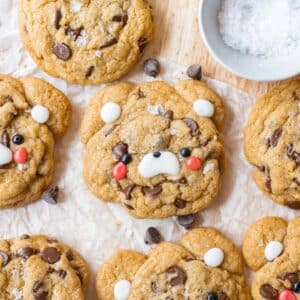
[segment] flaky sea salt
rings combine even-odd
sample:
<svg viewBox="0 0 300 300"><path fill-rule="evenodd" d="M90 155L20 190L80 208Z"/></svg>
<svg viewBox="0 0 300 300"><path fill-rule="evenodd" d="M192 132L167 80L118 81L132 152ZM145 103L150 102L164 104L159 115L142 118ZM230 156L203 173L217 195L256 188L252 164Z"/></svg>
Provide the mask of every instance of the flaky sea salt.
<svg viewBox="0 0 300 300"><path fill-rule="evenodd" d="M223 0L220 11L218 15L220 31L224 41L227 45L244 54L248 54L256 56L261 56L265 57L287 55L293 50L299 47L300 52L300 0Z"/></svg>

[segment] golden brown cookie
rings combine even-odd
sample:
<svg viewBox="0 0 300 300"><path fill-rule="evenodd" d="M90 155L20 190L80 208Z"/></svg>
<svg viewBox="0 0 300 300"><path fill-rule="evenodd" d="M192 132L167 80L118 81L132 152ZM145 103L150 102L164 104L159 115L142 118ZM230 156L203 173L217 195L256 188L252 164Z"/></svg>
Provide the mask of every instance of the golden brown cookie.
<svg viewBox="0 0 300 300"><path fill-rule="evenodd" d="M254 300L268 299L291 300L296 300L300 298L300 217L288 222L278 217L267 217L258 221L251 226L245 235L243 245L243 253L246 261L250 268L256 272L252 285L252 295Z"/></svg>
<svg viewBox="0 0 300 300"><path fill-rule="evenodd" d="M253 108L244 131L244 151L247 159L255 168L253 175L255 181L258 187L270 198L274 201L280 204L285 205L293 209L300 209L300 131L299 127L300 121L300 80L294 80L276 87L270 92L257 101Z"/></svg>
<svg viewBox="0 0 300 300"><path fill-rule="evenodd" d="M121 300L126 299L130 300L137 299L171 299L175 300L184 299L194 300L199 299L238 300L251 299L243 273L243 264L241 255L236 247L223 234L212 228L197 228L186 233L179 244L164 242L149 251L146 258L135 252L119 252L105 264L99 271L96 284L99 300L108 300L112 299Z"/></svg>
<svg viewBox="0 0 300 300"><path fill-rule="evenodd" d="M224 163L224 151L221 137L214 123L222 127L224 119L224 109L222 101L208 86L203 83L193 80L181 82L173 87L164 82L150 82L135 86L128 83L121 83L104 88L91 100L86 110L81 128L81 139L85 145L84 164L84 178L89 188L96 196L105 201L122 203L133 216L143 218L159 218L177 215L185 215L197 212L207 207L215 198L219 190L220 180Z"/></svg>
<svg viewBox="0 0 300 300"><path fill-rule="evenodd" d="M46 82L37 78L29 77L18 80L4 75L0 75L0 208L22 206L38 199L51 183L54 169L54 159L53 154L55 141L63 136L71 121L71 107L69 101L64 94Z"/></svg>
<svg viewBox="0 0 300 300"><path fill-rule="evenodd" d="M19 23L21 37L24 45L37 64L50 75L61 78L71 83L86 84L96 84L113 81L128 73L141 56L153 33L153 24L150 6L143 0L72 0L68 1L60 0L56 1L48 0L20 0Z"/></svg>

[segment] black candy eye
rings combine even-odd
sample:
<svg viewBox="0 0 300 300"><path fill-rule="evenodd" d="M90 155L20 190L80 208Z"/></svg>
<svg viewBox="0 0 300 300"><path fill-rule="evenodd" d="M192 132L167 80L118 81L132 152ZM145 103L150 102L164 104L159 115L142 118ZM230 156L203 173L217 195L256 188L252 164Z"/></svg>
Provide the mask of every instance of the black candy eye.
<svg viewBox="0 0 300 300"><path fill-rule="evenodd" d="M12 137L12 142L17 145L19 145L23 143L24 141L24 137L21 135L17 134Z"/></svg>
<svg viewBox="0 0 300 300"><path fill-rule="evenodd" d="M161 153L159 152L154 152L153 155L156 159L157 158L161 156Z"/></svg>
<svg viewBox="0 0 300 300"><path fill-rule="evenodd" d="M131 162L132 158L132 157L129 153L125 153L127 154L122 155L120 159L121 162L125 164L127 164Z"/></svg>
<svg viewBox="0 0 300 300"><path fill-rule="evenodd" d="M218 295L214 293L208 293L207 298L207 300L218 300Z"/></svg>
<svg viewBox="0 0 300 300"><path fill-rule="evenodd" d="M300 294L300 282L296 282L298 283L295 283L292 290L298 294L299 292Z"/></svg>
<svg viewBox="0 0 300 300"><path fill-rule="evenodd" d="M189 157L191 155L191 151L187 148L182 148L180 151L181 156L184 157Z"/></svg>

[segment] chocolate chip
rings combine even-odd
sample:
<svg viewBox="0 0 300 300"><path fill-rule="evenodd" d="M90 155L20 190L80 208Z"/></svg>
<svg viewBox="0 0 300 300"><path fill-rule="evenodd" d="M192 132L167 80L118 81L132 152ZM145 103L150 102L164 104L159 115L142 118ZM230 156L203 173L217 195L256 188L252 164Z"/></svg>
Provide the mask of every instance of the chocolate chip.
<svg viewBox="0 0 300 300"><path fill-rule="evenodd" d="M36 281L33 286L32 291L35 293L37 293L39 289L43 286L43 283L40 281Z"/></svg>
<svg viewBox="0 0 300 300"><path fill-rule="evenodd" d="M10 146L10 139L8 134L6 130L4 130L1 135L1 143L5 146L9 148Z"/></svg>
<svg viewBox="0 0 300 300"><path fill-rule="evenodd" d="M148 76L155 77L160 73L160 64L157 59L152 58L148 58L143 64L143 69L144 71Z"/></svg>
<svg viewBox="0 0 300 300"><path fill-rule="evenodd" d="M106 42L101 46L100 47L99 49L101 50L105 48L109 47L117 43L118 41L115 37L111 39Z"/></svg>
<svg viewBox="0 0 300 300"><path fill-rule="evenodd" d="M80 271L79 270L75 270L75 272L79 279L81 283L82 285L83 283L83 277Z"/></svg>
<svg viewBox="0 0 300 300"><path fill-rule="evenodd" d="M156 283L155 282L151 282L151 289L153 293L157 293L159 290L159 289Z"/></svg>
<svg viewBox="0 0 300 300"><path fill-rule="evenodd" d="M128 152L128 145L126 143L120 142L114 146L113 151L113 152L118 159L119 159L125 154Z"/></svg>
<svg viewBox="0 0 300 300"><path fill-rule="evenodd" d="M73 28L69 26L67 28L66 26L65 33L66 35L70 35L74 36L74 37L75 42L81 34L81 33L83 29L83 27L75 28Z"/></svg>
<svg viewBox="0 0 300 300"><path fill-rule="evenodd" d="M167 110L163 115L163 117L167 118L165 119L173 120L173 116L174 114L172 110Z"/></svg>
<svg viewBox="0 0 300 300"><path fill-rule="evenodd" d="M299 179L295 178L293 178L292 181L298 185L299 186L300 186L300 182Z"/></svg>
<svg viewBox="0 0 300 300"><path fill-rule="evenodd" d="M139 49L141 53L142 53L148 44L148 40L145 38L143 37L139 39L138 42Z"/></svg>
<svg viewBox="0 0 300 300"><path fill-rule="evenodd" d="M272 182L271 177L268 176L265 181L265 184L269 192L272 193Z"/></svg>
<svg viewBox="0 0 300 300"><path fill-rule="evenodd" d="M185 284L187 277L186 272L181 268L177 266L173 266L167 270L167 274L171 277L170 278L167 282L173 286L176 286Z"/></svg>
<svg viewBox="0 0 300 300"><path fill-rule="evenodd" d="M74 260L74 256L72 251L73 250L69 249L66 254L66 256L69 261L73 261Z"/></svg>
<svg viewBox="0 0 300 300"><path fill-rule="evenodd" d="M27 260L27 259L35 254L36 254L36 250L32 249L34 248L29 247L25 247L18 250L18 256L25 260Z"/></svg>
<svg viewBox="0 0 300 300"><path fill-rule="evenodd" d="M20 238L22 240L26 239L30 239L30 235L27 234L23 234Z"/></svg>
<svg viewBox="0 0 300 300"><path fill-rule="evenodd" d="M162 238L160 232L154 227L149 227L146 232L145 238L144 241L147 244L157 244L161 242Z"/></svg>
<svg viewBox="0 0 300 300"><path fill-rule="evenodd" d="M48 294L48 292L47 291L43 291L43 292L36 294L34 294L35 300L47 300Z"/></svg>
<svg viewBox="0 0 300 300"><path fill-rule="evenodd" d="M183 184L187 184L188 182L186 178L187 177L181 177L181 178L177 180L173 180L172 182L174 183Z"/></svg>
<svg viewBox="0 0 300 300"><path fill-rule="evenodd" d="M289 144L287 147L287 156L291 159L295 161L297 165L300 165L300 153L299 153L295 151L294 152L294 148L293 144Z"/></svg>
<svg viewBox="0 0 300 300"><path fill-rule="evenodd" d="M192 133L195 133L197 131L198 127L198 126L197 122L190 118L184 118L183 120L185 124L189 127Z"/></svg>
<svg viewBox="0 0 300 300"><path fill-rule="evenodd" d="M202 76L202 69L200 65L198 64L193 64L195 65L191 65L187 70L187 76L195 80L201 80Z"/></svg>
<svg viewBox="0 0 300 300"><path fill-rule="evenodd" d="M57 271L58 276L62 278L63 279L66 277L67 273L66 271L61 269L62 270Z"/></svg>
<svg viewBox="0 0 300 300"><path fill-rule="evenodd" d="M257 169L261 172L265 172L266 169L265 166L256 166Z"/></svg>
<svg viewBox="0 0 300 300"><path fill-rule="evenodd" d="M90 66L87 70L85 74L85 77L88 78L91 76L95 69L95 67L94 66Z"/></svg>
<svg viewBox="0 0 300 300"><path fill-rule="evenodd" d="M48 190L43 193L42 198L44 201L50 204L57 204L58 200L59 189L58 186L53 186L48 189Z"/></svg>
<svg viewBox="0 0 300 300"><path fill-rule="evenodd" d="M297 273L286 273L282 275L278 278L280 279L289 281L292 285L298 282L298 277Z"/></svg>
<svg viewBox="0 0 300 300"><path fill-rule="evenodd" d="M115 129L115 128L118 126L114 125L105 133L105 137L109 136Z"/></svg>
<svg viewBox="0 0 300 300"><path fill-rule="evenodd" d="M270 138L269 138L267 143L269 147L272 146L272 147L276 147L278 144L278 142L282 134L282 130L283 129L279 128L275 130Z"/></svg>
<svg viewBox="0 0 300 300"><path fill-rule="evenodd" d="M123 16L121 15L117 15L113 16L111 20L114 22L122 22L123 18Z"/></svg>
<svg viewBox="0 0 300 300"><path fill-rule="evenodd" d="M53 274L51 273L55 273L55 269L51 267L49 267L48 272L48 273Z"/></svg>
<svg viewBox="0 0 300 300"><path fill-rule="evenodd" d="M133 210L135 209L131 206L127 204L124 204L125 207L129 210Z"/></svg>
<svg viewBox="0 0 300 300"><path fill-rule="evenodd" d="M146 97L144 93L139 89L138 92L138 99L141 99Z"/></svg>
<svg viewBox="0 0 300 300"><path fill-rule="evenodd" d="M131 194L137 185L134 183L132 184L130 184L123 189L123 193L125 194L127 200L131 200Z"/></svg>
<svg viewBox="0 0 300 300"><path fill-rule="evenodd" d="M56 248L52 247L46 247L41 254L41 257L44 261L50 263L48 264L53 264L60 260L61 254Z"/></svg>
<svg viewBox="0 0 300 300"><path fill-rule="evenodd" d="M300 209L300 201L287 201L286 204L289 208L293 209L298 210Z"/></svg>
<svg viewBox="0 0 300 300"><path fill-rule="evenodd" d="M174 204L177 208L182 209L186 207L186 201L182 199L177 198L174 203Z"/></svg>
<svg viewBox="0 0 300 300"><path fill-rule="evenodd" d="M157 197L162 191L162 187L159 185L158 185L154 187L148 187L146 186L142 187L142 191L144 195L153 197Z"/></svg>
<svg viewBox="0 0 300 300"><path fill-rule="evenodd" d="M70 59L72 55L72 52L69 46L64 43L57 43L53 48L53 52L57 57L59 59L66 61Z"/></svg>
<svg viewBox="0 0 300 300"><path fill-rule="evenodd" d="M227 293L221 292L219 293L218 294L218 300L229 300L229 297L225 294Z"/></svg>
<svg viewBox="0 0 300 300"><path fill-rule="evenodd" d="M60 22L62 18L62 14L60 10L58 10L55 12L54 25L55 25L55 29L57 29L57 31L60 27Z"/></svg>
<svg viewBox="0 0 300 300"><path fill-rule="evenodd" d="M267 299L277 299L278 293L279 292L275 289L269 284L265 284L260 287L260 292L261 296Z"/></svg>
<svg viewBox="0 0 300 300"><path fill-rule="evenodd" d="M1 256L3 261L2 266L3 267L4 267L9 263L10 259L10 257L8 253L4 251L0 251L0 256Z"/></svg>
<svg viewBox="0 0 300 300"><path fill-rule="evenodd" d="M292 96L295 101L299 101L300 99L300 97L296 91L295 90L292 94Z"/></svg>
<svg viewBox="0 0 300 300"><path fill-rule="evenodd" d="M123 25L124 26L127 24L128 20L128 15L126 14L124 15L123 16L123 21L122 19Z"/></svg>
<svg viewBox="0 0 300 300"><path fill-rule="evenodd" d="M190 214L186 215L178 216L177 219L178 223L185 228L187 228L187 229L191 227L195 221L196 217L196 214Z"/></svg>

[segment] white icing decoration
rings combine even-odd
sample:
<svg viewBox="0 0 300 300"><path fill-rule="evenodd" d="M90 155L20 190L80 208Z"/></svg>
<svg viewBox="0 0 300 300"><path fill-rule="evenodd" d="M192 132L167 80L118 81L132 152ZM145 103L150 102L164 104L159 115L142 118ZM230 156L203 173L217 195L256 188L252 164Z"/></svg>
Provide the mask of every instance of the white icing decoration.
<svg viewBox="0 0 300 300"><path fill-rule="evenodd" d="M116 121L119 117L121 113L121 109L119 105L116 103L112 102L108 102L104 104L101 110L101 119L106 123L110 123Z"/></svg>
<svg viewBox="0 0 300 300"><path fill-rule="evenodd" d="M18 164L17 167L19 171L22 171L28 169L28 164L26 163L24 164Z"/></svg>
<svg viewBox="0 0 300 300"><path fill-rule="evenodd" d="M224 252L219 248L213 248L209 250L208 250L204 256L204 261L207 266L212 267L219 267L222 263L224 259Z"/></svg>
<svg viewBox="0 0 300 300"><path fill-rule="evenodd" d="M160 104L155 104L157 105L148 105L147 111L151 114L157 116L157 115L161 115L165 113L165 111L164 107Z"/></svg>
<svg viewBox="0 0 300 300"><path fill-rule="evenodd" d="M70 3L70 5L71 11L76 13L80 11L82 6L82 4L77 1L71 0Z"/></svg>
<svg viewBox="0 0 300 300"><path fill-rule="evenodd" d="M211 117L213 116L215 111L214 106L211 102L205 99L197 99L193 104L193 108L196 113L200 116L205 117Z"/></svg>
<svg viewBox="0 0 300 300"><path fill-rule="evenodd" d="M5 165L11 162L13 157L12 151L8 148L2 144L0 142L0 166L3 165Z"/></svg>
<svg viewBox="0 0 300 300"><path fill-rule="evenodd" d="M31 115L33 119L37 122L42 124L47 122L49 118L49 110L45 107L41 105L35 105L31 111Z"/></svg>
<svg viewBox="0 0 300 300"><path fill-rule="evenodd" d="M128 298L130 291L131 287L131 283L127 280L121 280L117 282L114 287L114 296L116 300L125 300Z"/></svg>
<svg viewBox="0 0 300 300"><path fill-rule="evenodd" d="M265 256L268 261L272 261L276 258L282 253L283 249L283 244L280 242L276 241L272 241L268 243L265 249Z"/></svg>
<svg viewBox="0 0 300 300"><path fill-rule="evenodd" d="M138 169L141 175L145 178L150 178L157 175L161 174L176 175L178 174L180 170L180 166L176 156L171 152L163 151L161 151L159 157L154 157L153 153L149 153L144 156L138 167Z"/></svg>
<svg viewBox="0 0 300 300"><path fill-rule="evenodd" d="M214 164L213 162L209 162L205 164L203 170L203 174L206 174L212 171L213 169L214 171Z"/></svg>

